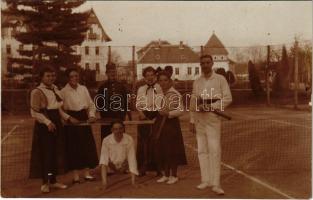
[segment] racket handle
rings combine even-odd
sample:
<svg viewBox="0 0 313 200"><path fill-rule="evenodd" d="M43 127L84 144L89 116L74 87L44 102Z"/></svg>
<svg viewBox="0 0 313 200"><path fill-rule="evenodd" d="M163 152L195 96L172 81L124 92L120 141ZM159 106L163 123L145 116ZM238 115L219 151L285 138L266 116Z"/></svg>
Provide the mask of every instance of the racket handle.
<svg viewBox="0 0 313 200"><path fill-rule="evenodd" d="M213 110L214 113L228 120L229 120L233 119L229 116L225 114L220 111L216 110Z"/></svg>

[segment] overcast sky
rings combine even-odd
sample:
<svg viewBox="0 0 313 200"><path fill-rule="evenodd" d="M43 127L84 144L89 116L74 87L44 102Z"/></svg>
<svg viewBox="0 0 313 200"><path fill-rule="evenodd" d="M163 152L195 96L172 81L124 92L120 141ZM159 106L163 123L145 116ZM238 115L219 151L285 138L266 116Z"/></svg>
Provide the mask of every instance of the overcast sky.
<svg viewBox="0 0 313 200"><path fill-rule="evenodd" d="M249 2L245 1L235 2L203 1L198 2L192 1L181 1L177 2L169 1L138 2L132 1L89 1L84 5L82 9L89 9L93 7L105 30L112 39L111 46L125 46L132 45L143 46L152 40L167 40L172 43L177 43L181 40L192 46L197 45L205 45L214 30L226 47L290 43L292 43L296 34L302 39L312 40L312 1L293 2L289 1L265 2Z"/></svg>

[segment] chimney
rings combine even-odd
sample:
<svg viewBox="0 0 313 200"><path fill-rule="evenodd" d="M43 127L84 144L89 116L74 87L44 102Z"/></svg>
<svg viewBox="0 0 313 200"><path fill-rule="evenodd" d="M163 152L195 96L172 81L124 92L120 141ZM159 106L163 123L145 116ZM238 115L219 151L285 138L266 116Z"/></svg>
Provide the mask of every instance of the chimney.
<svg viewBox="0 0 313 200"><path fill-rule="evenodd" d="M156 45L155 46L156 51L157 50L160 49L161 45L161 40L159 38Z"/></svg>
<svg viewBox="0 0 313 200"><path fill-rule="evenodd" d="M184 41L180 41L179 48L180 49L184 49L183 42Z"/></svg>

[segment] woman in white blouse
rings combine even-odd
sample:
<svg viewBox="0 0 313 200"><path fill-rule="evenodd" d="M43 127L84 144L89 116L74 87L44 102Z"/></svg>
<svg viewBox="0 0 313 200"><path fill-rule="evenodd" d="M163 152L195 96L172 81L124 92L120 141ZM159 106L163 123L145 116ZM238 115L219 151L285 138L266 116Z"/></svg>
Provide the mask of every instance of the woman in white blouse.
<svg viewBox="0 0 313 200"><path fill-rule="evenodd" d="M177 173L177 169L179 165L183 165L187 164L184 145L183 140L180 124L178 117L183 114L183 108L182 97L178 91L174 89L172 85L172 81L169 73L165 71L161 71L158 75L158 82L162 89L164 95L163 102L161 105L162 109L160 110L155 122L153 130L153 138L154 142L153 149L156 161L159 167L164 173L163 177L157 180L158 183L166 182L168 184L175 184L178 180Z"/></svg>
<svg viewBox="0 0 313 200"><path fill-rule="evenodd" d="M92 132L91 126L78 126L74 124L70 124L65 126L66 145L66 149L68 165L69 170L73 170L73 184L80 183L80 179L78 170L86 169L85 170L84 180L88 181L93 181L95 178L89 174L89 169L94 168L98 165L98 158L94 138ZM64 103L63 108L65 111L76 123L81 122L90 122L95 120L95 114L96 110L94 104L86 87L79 84L79 73L77 69L73 68L69 68L66 72L68 78L68 82L65 87L61 91L62 95L64 99Z"/></svg>

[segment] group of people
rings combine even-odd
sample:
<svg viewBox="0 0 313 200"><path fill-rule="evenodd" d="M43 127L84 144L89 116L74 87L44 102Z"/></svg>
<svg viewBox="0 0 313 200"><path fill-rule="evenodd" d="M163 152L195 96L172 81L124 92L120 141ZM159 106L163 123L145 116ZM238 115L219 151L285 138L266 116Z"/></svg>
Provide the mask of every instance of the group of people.
<svg viewBox="0 0 313 200"><path fill-rule="evenodd" d="M96 179L88 172L100 164L101 168L102 187L107 188L107 176L111 173L130 173L132 184L136 185L135 176L145 176L147 171L155 171L160 178L156 182L161 183L174 184L179 180L177 173L178 166L187 164L183 138L179 118L186 110L182 101L181 94L173 87L172 74L172 67L168 66L164 70L160 69L156 70L152 67L148 67L143 70L144 83L138 89L135 103L139 118L143 123L138 123L137 132L137 151L133 138L128 134L123 122L127 117L132 121L132 116L128 109L129 103L127 95L129 92L125 86L116 80L116 66L110 62L106 67L108 79L99 89L97 93L108 97L92 100L86 87L79 84L79 71L73 68L67 69L68 84L60 91L54 84L55 78L55 73L52 68L44 68L40 74L41 84L31 92L31 114L35 121L31 162L31 170L30 177L35 178L41 177L43 181L41 192L49 192L51 188L67 189L66 185L56 181L56 175L70 170L73 171L73 184L81 183L79 171L83 171L85 181L92 181ZM194 81L190 104L190 131L196 134L201 176L201 182L196 188L203 189L210 187L217 194L225 194L220 185L220 169L221 149L220 145L221 119L209 109L219 109L230 104L232 99L229 87L224 77L215 73L212 69L214 59L209 55L201 55L200 60L202 76ZM98 160L95 142L90 124L96 120L96 111L100 112L101 120L111 124L101 125L101 153ZM210 104L199 104L198 96L207 100L213 96L202 96L206 89L215 95L220 96L220 100ZM112 105L111 95L119 95L121 102L121 109L117 110ZM148 120L154 120L153 124L144 123ZM96 107L103 108L98 111Z"/></svg>

